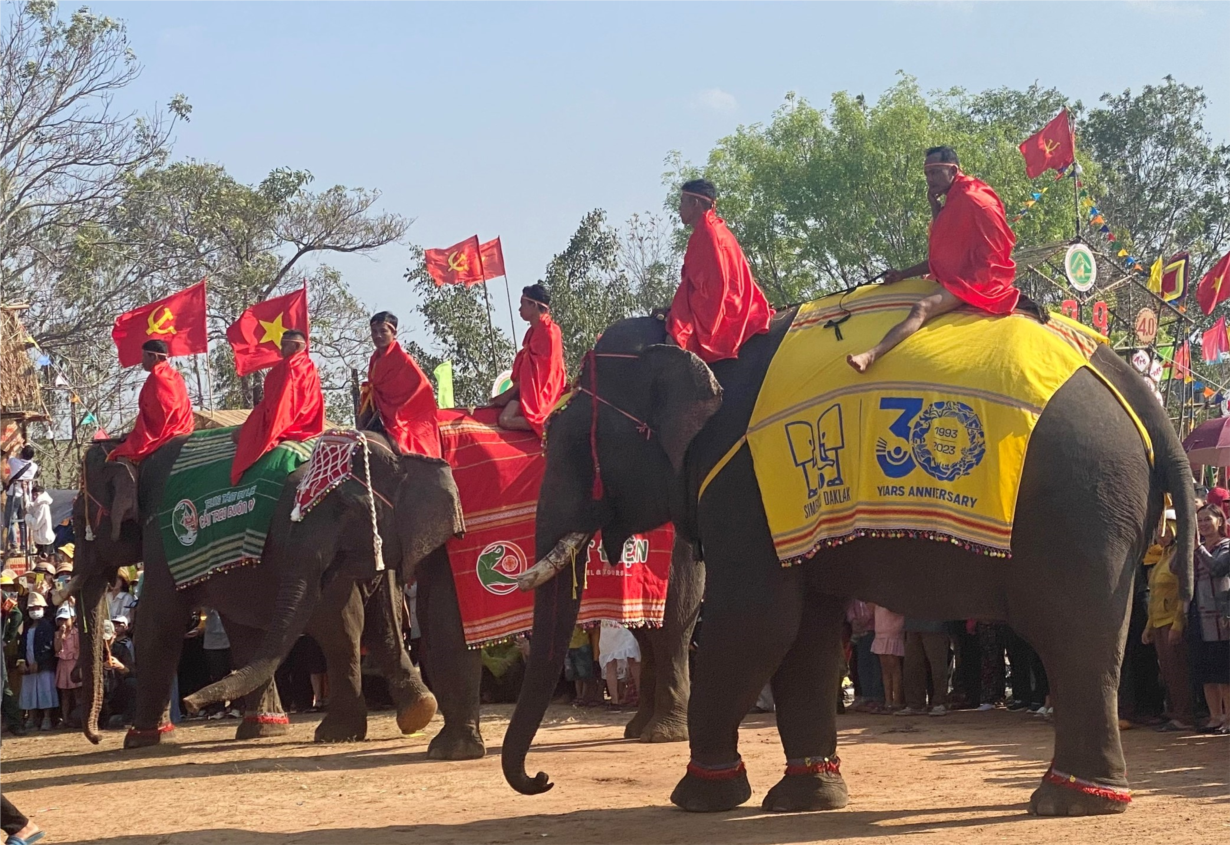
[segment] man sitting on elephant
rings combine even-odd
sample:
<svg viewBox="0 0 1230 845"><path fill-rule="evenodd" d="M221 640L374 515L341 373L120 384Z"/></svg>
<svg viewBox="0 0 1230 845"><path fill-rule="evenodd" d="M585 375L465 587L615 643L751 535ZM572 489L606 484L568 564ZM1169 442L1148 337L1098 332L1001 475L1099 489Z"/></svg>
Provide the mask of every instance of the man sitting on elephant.
<svg viewBox="0 0 1230 845"><path fill-rule="evenodd" d="M523 289L519 314L529 325L521 349L515 357L512 370L513 386L492 400L494 405L503 408L497 421L501 428L514 430L532 430L541 438L546 420L562 395L567 381L561 332L550 316L550 295L542 284L534 284Z"/></svg>
<svg viewBox="0 0 1230 845"><path fill-rule="evenodd" d="M139 413L132 432L107 456L110 461L124 460L135 465L177 436L191 433L195 428L190 398L182 375L168 363L168 345L159 339L144 342L141 366L149 374L140 392L138 401Z"/></svg>
<svg viewBox="0 0 1230 845"><path fill-rule="evenodd" d="M307 337L303 332L291 329L284 332L281 341L282 360L273 366L265 378L263 397L239 429L233 434L237 447L231 470L231 483L237 485L245 471L284 440L303 441L318 436L324 429L324 399L317 370L307 351Z"/></svg>
<svg viewBox="0 0 1230 845"><path fill-rule="evenodd" d="M357 428L386 433L391 445L404 454L419 454L440 459L442 455L436 413L437 406L431 383L413 358L401 346L397 340L398 318L390 312L382 311L372 317L370 323L372 341L376 348L369 362L368 380L362 387L362 399Z"/></svg>
<svg viewBox="0 0 1230 845"><path fill-rule="evenodd" d="M716 188L709 180L697 179L685 183L681 190L679 213L684 225L694 227L684 257L680 283L666 317L668 341L700 357L706 364L737 357L739 349L747 339L768 330L773 311L753 277L750 267L738 241L715 211Z"/></svg>
<svg viewBox="0 0 1230 845"><path fill-rule="evenodd" d="M906 319L889 330L881 342L868 351L847 356L848 364L863 373L880 357L912 335L928 321L966 304L992 315L1009 315L1017 306L1021 291L1014 285L1015 265L1012 254L1016 239L1008 225L1002 202L989 186L977 179L961 172L956 152L951 147L941 146L927 150L924 167L932 216L928 259L905 270L888 270L883 278L887 284L929 274L942 286L939 291L916 302Z"/></svg>

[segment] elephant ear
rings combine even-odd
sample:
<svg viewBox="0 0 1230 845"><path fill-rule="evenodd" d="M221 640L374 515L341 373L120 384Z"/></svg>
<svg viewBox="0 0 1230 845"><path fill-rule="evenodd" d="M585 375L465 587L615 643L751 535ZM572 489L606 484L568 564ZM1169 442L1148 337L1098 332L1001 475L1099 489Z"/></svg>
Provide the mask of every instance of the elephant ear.
<svg viewBox="0 0 1230 845"><path fill-rule="evenodd" d="M459 496L449 465L443 460L416 455L400 456L400 476L394 500L396 524L402 551L401 569L403 577L408 582L413 579L415 567L428 555L444 544L449 538L463 534L465 530Z"/></svg>
<svg viewBox="0 0 1230 845"><path fill-rule="evenodd" d="M642 353L642 359L649 367L651 386L651 403L650 424L657 433L663 448L676 472L681 470L688 445L720 407L722 400L722 390L709 367L694 354L675 346L667 345L652 345Z"/></svg>

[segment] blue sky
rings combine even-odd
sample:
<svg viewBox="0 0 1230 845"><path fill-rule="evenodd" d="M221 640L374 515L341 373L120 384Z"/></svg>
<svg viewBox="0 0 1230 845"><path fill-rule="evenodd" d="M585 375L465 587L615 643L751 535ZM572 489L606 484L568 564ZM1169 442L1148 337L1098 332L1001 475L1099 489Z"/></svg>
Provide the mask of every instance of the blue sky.
<svg viewBox="0 0 1230 845"><path fill-rule="evenodd" d="M178 129L174 155L222 163L235 177L254 183L278 165L309 169L320 187L341 184L382 190L381 209L416 218L408 237L422 246L446 246L471 235L502 237L514 291L540 277L550 257L564 247L584 212L601 206L615 222L662 205L664 158L672 149L701 161L716 140L743 124L765 121L791 89L822 106L839 89L876 97L905 69L926 89L1024 87L1036 80L1091 105L1100 94L1160 82L1166 74L1207 89L1210 126L1217 139L1230 139L1230 4L1224 3L588 3L86 2L97 11L124 19L145 72L125 98L144 109L184 92L194 107L192 121ZM370 258L330 256L370 308L395 310L411 325L414 301L401 276L408 261L405 246L391 245ZM497 326L509 326L502 284L496 280Z"/></svg>

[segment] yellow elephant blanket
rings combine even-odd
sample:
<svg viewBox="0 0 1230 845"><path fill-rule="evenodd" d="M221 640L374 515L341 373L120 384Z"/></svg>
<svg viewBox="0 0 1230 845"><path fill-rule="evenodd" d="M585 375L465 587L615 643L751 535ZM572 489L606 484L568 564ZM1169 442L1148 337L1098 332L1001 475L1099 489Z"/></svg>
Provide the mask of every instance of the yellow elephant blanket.
<svg viewBox="0 0 1230 845"><path fill-rule="evenodd" d="M954 543L994 557L1010 555L1015 504L1030 436L1049 399L1078 370L1087 366L1102 337L1077 323L1055 315L1047 326L1026 315L992 317L962 309L935 320L876 362L867 374L858 374L846 362L847 354L871 348L922 297L937 289L931 281L912 280L830 296L802 306L769 367L748 427L747 438L778 558L785 564L795 563L820 549L864 536L915 536Z"/></svg>

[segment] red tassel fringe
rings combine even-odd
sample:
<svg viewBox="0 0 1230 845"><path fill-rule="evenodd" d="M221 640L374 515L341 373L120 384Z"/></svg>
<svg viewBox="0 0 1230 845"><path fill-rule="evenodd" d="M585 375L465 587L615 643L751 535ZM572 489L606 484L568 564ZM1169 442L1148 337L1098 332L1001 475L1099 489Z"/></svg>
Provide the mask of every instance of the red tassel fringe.
<svg viewBox="0 0 1230 845"><path fill-rule="evenodd" d="M282 714L258 714L256 715L244 715L243 722L258 724L290 724L289 716Z"/></svg>
<svg viewBox="0 0 1230 845"><path fill-rule="evenodd" d="M785 776L796 776L814 774L825 774L840 775L840 760L837 756L830 758L804 758L804 763L799 765L786 765Z"/></svg>
<svg viewBox="0 0 1230 845"><path fill-rule="evenodd" d="M173 723L166 723L155 729L138 729L134 727L129 728L127 733L129 736L142 737L150 737L168 733L176 729Z"/></svg>
<svg viewBox="0 0 1230 845"><path fill-rule="evenodd" d="M740 761L736 766L724 769L708 769L700 767L690 761L686 769L688 774L699 779L710 781L726 781L736 779L746 771L744 763Z"/></svg>

